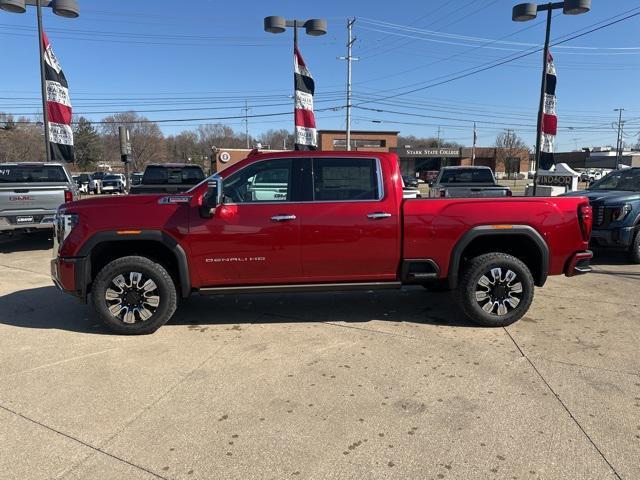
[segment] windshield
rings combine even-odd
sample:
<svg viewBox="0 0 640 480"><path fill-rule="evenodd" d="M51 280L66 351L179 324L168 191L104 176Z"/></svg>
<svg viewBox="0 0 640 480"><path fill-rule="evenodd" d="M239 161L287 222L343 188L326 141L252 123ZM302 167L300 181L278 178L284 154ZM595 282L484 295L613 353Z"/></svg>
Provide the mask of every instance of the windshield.
<svg viewBox="0 0 640 480"><path fill-rule="evenodd" d="M612 172L601 179L593 183L588 189L591 190L609 190L632 191L640 191L640 169L630 169L628 170L620 170Z"/></svg>
<svg viewBox="0 0 640 480"><path fill-rule="evenodd" d="M143 178L143 184L181 184L194 185L202 181L205 177L201 168L197 166L177 167L155 166L149 166L145 171Z"/></svg>
<svg viewBox="0 0 640 480"><path fill-rule="evenodd" d="M64 171L63 167L58 165L16 165L0 164L0 183L31 183L35 182L40 183L48 182L57 183L63 183L68 181Z"/></svg>
<svg viewBox="0 0 640 480"><path fill-rule="evenodd" d="M479 169L461 168L459 169L447 169L442 171L442 175L439 183L493 183L494 181L493 176L490 170L485 168Z"/></svg>
<svg viewBox="0 0 640 480"><path fill-rule="evenodd" d="M118 176L114 175L107 175L102 179L104 180L111 181L115 180L119 180L120 178Z"/></svg>
<svg viewBox="0 0 640 480"><path fill-rule="evenodd" d="M106 173L104 172L97 172L93 174L93 178L96 179L102 180L105 177Z"/></svg>

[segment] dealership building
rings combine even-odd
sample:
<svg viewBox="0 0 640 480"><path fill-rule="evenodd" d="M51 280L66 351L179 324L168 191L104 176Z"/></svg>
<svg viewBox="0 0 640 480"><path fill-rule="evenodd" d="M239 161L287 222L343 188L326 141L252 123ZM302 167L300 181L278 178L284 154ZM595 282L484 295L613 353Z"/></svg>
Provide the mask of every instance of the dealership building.
<svg viewBox="0 0 640 480"><path fill-rule="evenodd" d="M467 147L429 147L398 145L398 131L367 131L351 130L351 149L355 151L396 153L399 157L402 175L417 176L425 179L434 176L443 166L462 166L477 165L490 167L498 178L516 178L527 174L530 168L529 152L525 149L515 149L509 150L492 147L476 147L475 152L475 161L472 160L473 150ZM346 132L342 130L319 130L318 135L318 150L331 151L346 151ZM250 149L230 149L220 148L215 155L217 171L222 171L248 155ZM267 152L278 152L283 150L263 150Z"/></svg>

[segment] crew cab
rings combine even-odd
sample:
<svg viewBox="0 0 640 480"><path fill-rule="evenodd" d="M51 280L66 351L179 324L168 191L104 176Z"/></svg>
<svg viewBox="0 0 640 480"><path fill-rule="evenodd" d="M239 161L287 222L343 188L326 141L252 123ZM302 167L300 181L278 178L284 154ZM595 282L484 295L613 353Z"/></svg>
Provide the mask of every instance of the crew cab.
<svg viewBox="0 0 640 480"><path fill-rule="evenodd" d="M640 168L636 167L613 171L591 185L587 190L569 193L564 196L580 196L588 198L592 207L594 217L591 244L595 249L607 249L624 251L628 252L631 262L640 264Z"/></svg>
<svg viewBox="0 0 640 480"><path fill-rule="evenodd" d="M179 299L194 294L227 294L399 288L408 284L422 285L429 289L456 289L461 308L472 321L485 326L507 326L522 317L532 303L535 286L543 286L550 274L571 276L588 272L591 252L587 251L592 221L591 209L586 198L404 199L398 157L390 152L303 152L255 153L181 194L142 195L87 199L65 205L58 212L51 273L57 287L90 303L100 319L111 329L122 334L152 333L172 317Z"/></svg>
<svg viewBox="0 0 640 480"><path fill-rule="evenodd" d="M499 185L496 180L491 169L485 166L458 166L454 167L443 167L435 181L430 186L430 197L449 198L490 197L503 197L512 195L511 190L507 187Z"/></svg>

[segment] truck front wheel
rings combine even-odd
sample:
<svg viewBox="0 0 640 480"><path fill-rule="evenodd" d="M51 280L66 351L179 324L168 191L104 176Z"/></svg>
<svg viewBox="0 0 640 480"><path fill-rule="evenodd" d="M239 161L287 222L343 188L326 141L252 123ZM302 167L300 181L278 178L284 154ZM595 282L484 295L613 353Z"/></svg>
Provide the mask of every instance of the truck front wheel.
<svg viewBox="0 0 640 480"><path fill-rule="evenodd" d="M534 293L534 281L531 273L527 266L518 259L510 255L497 252L481 255L472 259L466 264L458 286L458 296L465 314L475 323L483 326L494 327L504 327L517 321L527 312L532 302Z"/></svg>
<svg viewBox="0 0 640 480"><path fill-rule="evenodd" d="M629 253L630 261L637 264L640 264L640 228L638 228L631 246Z"/></svg>
<svg viewBox="0 0 640 480"><path fill-rule="evenodd" d="M177 296L175 284L166 269L161 265L141 256L128 256L114 260L103 267L97 275L93 283L91 295L91 304L98 317L110 330L120 334L148 334L154 332L168 321L176 310Z"/></svg>

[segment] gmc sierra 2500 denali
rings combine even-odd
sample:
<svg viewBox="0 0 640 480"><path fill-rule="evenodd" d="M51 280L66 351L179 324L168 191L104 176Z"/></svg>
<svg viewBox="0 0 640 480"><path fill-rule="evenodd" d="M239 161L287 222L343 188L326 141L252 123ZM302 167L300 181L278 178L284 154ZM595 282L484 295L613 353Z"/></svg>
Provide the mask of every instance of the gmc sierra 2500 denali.
<svg viewBox="0 0 640 480"><path fill-rule="evenodd" d="M533 299L534 286L543 286L548 275L588 273L592 253L587 250L592 224L591 208L585 198L507 198L404 200L397 155L388 153L348 152L287 152L263 154L255 153L182 194L146 195L88 199L63 205L57 215L52 278L61 289L91 303L96 313L109 328L121 334L151 333L171 318L179 300L195 292L214 294L305 291L309 290L399 288L402 284L420 284L433 289L457 289L459 304L472 321L485 326L507 326L525 315Z"/></svg>

